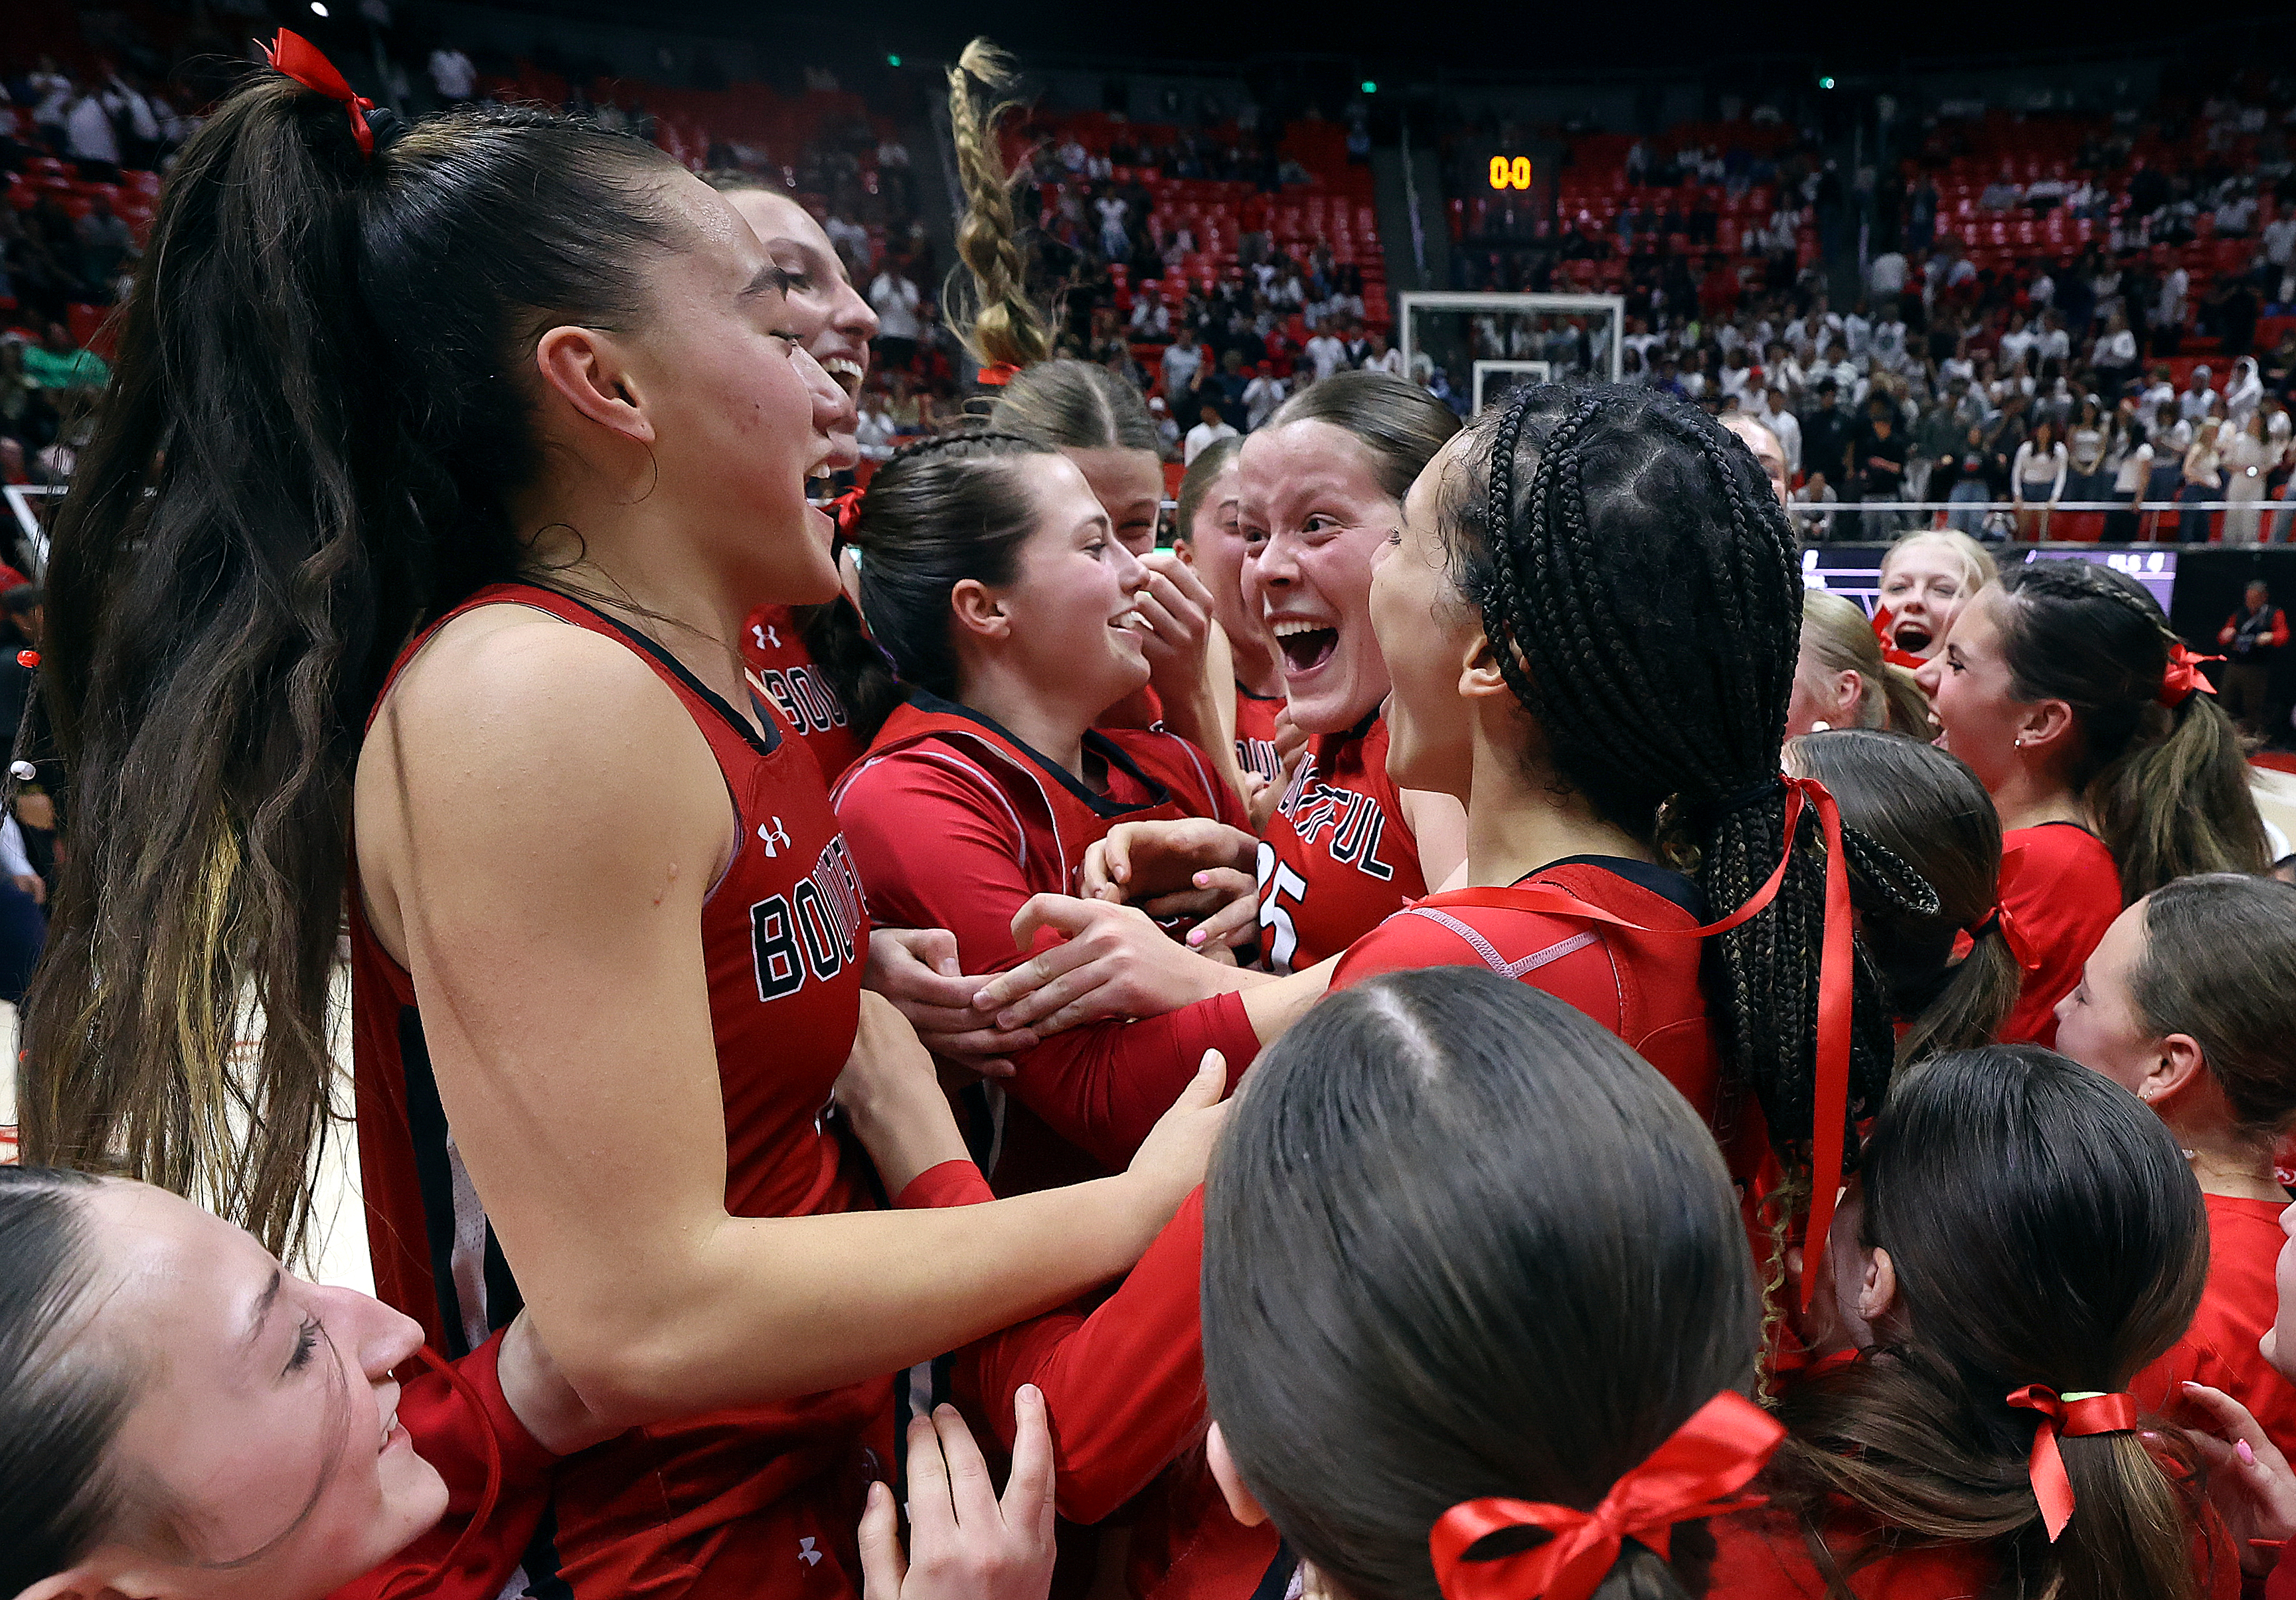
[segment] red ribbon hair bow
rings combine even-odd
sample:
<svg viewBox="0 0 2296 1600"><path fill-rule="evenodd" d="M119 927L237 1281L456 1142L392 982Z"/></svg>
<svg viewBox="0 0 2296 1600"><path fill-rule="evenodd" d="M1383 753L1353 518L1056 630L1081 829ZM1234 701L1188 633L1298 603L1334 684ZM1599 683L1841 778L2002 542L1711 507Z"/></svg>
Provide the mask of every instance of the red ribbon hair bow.
<svg viewBox="0 0 2296 1600"><path fill-rule="evenodd" d="M842 492L822 504L822 509L832 517L836 526L838 541L840 546L851 542L860 517L864 490L857 488Z"/></svg>
<svg viewBox="0 0 2296 1600"><path fill-rule="evenodd" d="M976 375L976 381L980 386L1001 387L1021 373L1021 368L1013 363L997 362L984 365L980 367Z"/></svg>
<svg viewBox="0 0 2296 1600"><path fill-rule="evenodd" d="M375 150L374 135L364 113L373 109L373 102L356 94L340 71L319 49L300 36L283 28L272 45L264 46L266 60L275 70L304 86L344 104L358 149L364 157L372 158Z"/></svg>
<svg viewBox="0 0 2296 1600"><path fill-rule="evenodd" d="M2028 1384L2006 1396L2007 1405L2040 1413L2029 1460L2029 1474L2050 1542L2056 1541L2073 1513L2076 1500L2057 1446L2060 1434L2075 1437L2135 1431L2137 1424L2136 1402L2129 1393L2060 1393L2044 1385Z"/></svg>
<svg viewBox="0 0 2296 1600"><path fill-rule="evenodd" d="M2157 699L2161 705L2174 710L2196 691L2215 694L2217 690L2200 669L2203 663L2226 660L2221 655L2202 655L2194 652L2179 638L2171 643L2169 658Z"/></svg>
<svg viewBox="0 0 2296 1600"><path fill-rule="evenodd" d="M1763 1502L1734 1496L1762 1468L1787 1434L1782 1424L1741 1395L1726 1390L1710 1399L1645 1460L1620 1478L1592 1511L1498 1497L1464 1501L1445 1513L1430 1533L1430 1553L1443 1600L1587 1600L1615 1564L1628 1536L1668 1559L1673 1524ZM1489 1560L1474 1560L1466 1554L1476 1543L1502 1530L1543 1528L1554 1537L1532 1549Z"/></svg>
<svg viewBox="0 0 2296 1600"><path fill-rule="evenodd" d="M1981 919L1966 929L1973 939L1997 927L2007 948L2022 972L2038 972L2042 957L2026 931L2013 917L2005 904L2012 884L2022 872L2025 847L2021 843L2005 849L1997 874L1997 901Z"/></svg>

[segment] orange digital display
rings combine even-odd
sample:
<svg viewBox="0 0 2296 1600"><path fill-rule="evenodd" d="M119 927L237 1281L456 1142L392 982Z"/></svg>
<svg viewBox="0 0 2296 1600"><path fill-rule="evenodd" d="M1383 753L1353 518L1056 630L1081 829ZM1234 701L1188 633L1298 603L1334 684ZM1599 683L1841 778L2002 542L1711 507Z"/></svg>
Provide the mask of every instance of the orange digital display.
<svg viewBox="0 0 2296 1600"><path fill-rule="evenodd" d="M1529 157L1519 155L1512 157L1495 155L1489 160L1488 178L1490 186L1495 190L1529 190L1532 185L1533 164Z"/></svg>

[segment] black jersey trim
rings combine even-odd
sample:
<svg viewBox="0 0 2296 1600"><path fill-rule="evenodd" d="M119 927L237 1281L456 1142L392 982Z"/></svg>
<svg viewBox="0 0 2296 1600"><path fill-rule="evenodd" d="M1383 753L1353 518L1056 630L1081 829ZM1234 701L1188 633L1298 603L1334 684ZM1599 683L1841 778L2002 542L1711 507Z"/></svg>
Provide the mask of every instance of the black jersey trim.
<svg viewBox="0 0 2296 1600"><path fill-rule="evenodd" d="M697 678L678 659L656 641L603 611L574 596L554 589L546 591L569 601L611 627L634 647L661 666L707 704L759 755L771 756L780 746L783 738L777 717L751 693L750 699L758 707L763 732L734 710L721 696Z"/></svg>
<svg viewBox="0 0 2296 1600"><path fill-rule="evenodd" d="M454 1190L447 1149L447 1128L416 1008L406 1005L399 1010L398 1033L407 1119L434 1294L446 1347L442 1353L455 1360L470 1354L464 1317L453 1273L452 1257L455 1229Z"/></svg>
<svg viewBox="0 0 2296 1600"><path fill-rule="evenodd" d="M1285 703L1288 700L1288 695L1281 693L1271 695L1261 695L1251 691L1239 680L1235 682L1236 692L1241 698L1262 703Z"/></svg>
<svg viewBox="0 0 2296 1600"><path fill-rule="evenodd" d="M1119 818L1170 802L1173 797L1165 786L1147 775L1122 748L1096 729L1086 731L1083 743L1086 751L1130 777L1148 791L1151 798L1135 804L1121 804L1088 789L1064 769L983 713L920 690L911 690L909 699L921 711L953 716L975 722L1026 756L1029 761L1100 818Z"/></svg>
<svg viewBox="0 0 2296 1600"><path fill-rule="evenodd" d="M1548 863L1517 881L1518 885L1545 872L1563 866L1587 866L1608 872L1675 904L1702 925L1707 921L1703 894L1697 884L1685 875L1645 861L1597 854L1570 856Z"/></svg>

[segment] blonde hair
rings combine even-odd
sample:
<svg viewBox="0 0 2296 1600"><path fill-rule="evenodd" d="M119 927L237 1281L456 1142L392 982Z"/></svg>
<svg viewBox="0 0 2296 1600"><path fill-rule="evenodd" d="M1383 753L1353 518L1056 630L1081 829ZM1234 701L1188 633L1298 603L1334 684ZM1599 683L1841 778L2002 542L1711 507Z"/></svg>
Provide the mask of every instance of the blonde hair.
<svg viewBox="0 0 2296 1600"><path fill-rule="evenodd" d="M985 37L975 37L947 72L951 126L957 170L966 205L956 228L956 250L962 267L950 273L943 291L947 324L978 362L1025 367L1049 358L1054 342L1047 316L1028 291L1026 252L1020 242L1013 195L1014 174L1005 167L998 141L1002 122L1022 103L1009 94L1018 74L1014 60Z"/></svg>
<svg viewBox="0 0 2296 1600"><path fill-rule="evenodd" d="M1991 554L1973 538L1957 530L1930 529L1913 532L1895 541L1882 560L1880 570L1883 581L1899 553L1918 546L1931 545L1948 550L1959 558L1964 568L1967 594L1972 595L1998 580L2000 571Z"/></svg>
<svg viewBox="0 0 2296 1600"><path fill-rule="evenodd" d="M1856 603L1824 590L1807 589L1802 599L1801 644L1827 674L1854 670L1860 678L1857 726L1927 738L1930 703L1910 672L1886 661L1869 619Z"/></svg>

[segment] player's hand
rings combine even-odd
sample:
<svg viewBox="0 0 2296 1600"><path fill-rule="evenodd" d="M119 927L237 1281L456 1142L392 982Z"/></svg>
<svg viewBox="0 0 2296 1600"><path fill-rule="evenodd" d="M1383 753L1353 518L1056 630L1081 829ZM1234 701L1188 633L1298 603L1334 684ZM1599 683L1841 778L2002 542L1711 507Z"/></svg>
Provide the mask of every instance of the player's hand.
<svg viewBox="0 0 2296 1600"><path fill-rule="evenodd" d="M907 1449L909 1550L902 1551L892 1491L882 1482L872 1483L857 1536L865 1600L1046 1600L1054 1561L1054 1469L1044 1399L1035 1385L1023 1385L1015 1395L1016 1430L1007 1487L1000 1501L980 1452L960 1414L946 1404L910 1424Z"/></svg>
<svg viewBox="0 0 2296 1600"><path fill-rule="evenodd" d="M1176 945L1138 908L1063 896L1038 895L1025 903L1013 923L1016 948L1029 948L1039 930L1053 929L1061 941L983 985L974 997L975 1007L1002 1030L1028 1029L1043 1037L1091 1020L1159 1015L1237 987L1233 972Z"/></svg>
<svg viewBox="0 0 2296 1600"><path fill-rule="evenodd" d="M2296 1473L2244 1405L2219 1390L2187 1381L2180 1388L2187 1410L2204 1418L2204 1427L2186 1430L2186 1436L2209 1465L2207 1494L2239 1548L2244 1570L2255 1574L2270 1571L2277 1552L2257 1550L2251 1541L2296 1538Z"/></svg>
<svg viewBox="0 0 2296 1600"><path fill-rule="evenodd" d="M855 1042L833 1089L835 1101L873 1163L889 1194L898 1195L918 1175L947 1161L969 1159L970 1153L958 1129L932 1057L905 1017L882 994L863 993Z"/></svg>
<svg viewBox="0 0 2296 1600"><path fill-rule="evenodd" d="M1149 575L1147 584L1138 595L1137 607L1149 629L1146 645L1152 686L1166 699L1183 699L1202 693L1206 654L1212 626L1213 603L1209 591L1191 566L1169 550L1154 550L1138 558Z"/></svg>
<svg viewBox="0 0 2296 1600"><path fill-rule="evenodd" d="M1213 1049L1203 1054L1196 1075L1143 1140L1127 1169L1127 1179L1143 1186L1151 1197L1160 1227L1204 1178L1210 1154L1233 1103L1226 1099L1227 1071L1224 1054Z"/></svg>
<svg viewBox="0 0 2296 1600"><path fill-rule="evenodd" d="M883 996L901 1012L928 1049L988 1077L1009 1077L1016 1071L1009 1057L1041 1042L1033 1030L996 1029L971 1003L984 980L962 974L955 937L946 930L880 929L872 931L865 987Z"/></svg>
<svg viewBox="0 0 2296 1600"><path fill-rule="evenodd" d="M1207 870L1226 868L1249 874L1254 866L1258 840L1240 829L1206 817L1119 824L1087 848L1079 873L1079 892L1083 898L1119 903L1140 904L1161 896L1186 894L1207 887L1196 879Z"/></svg>

